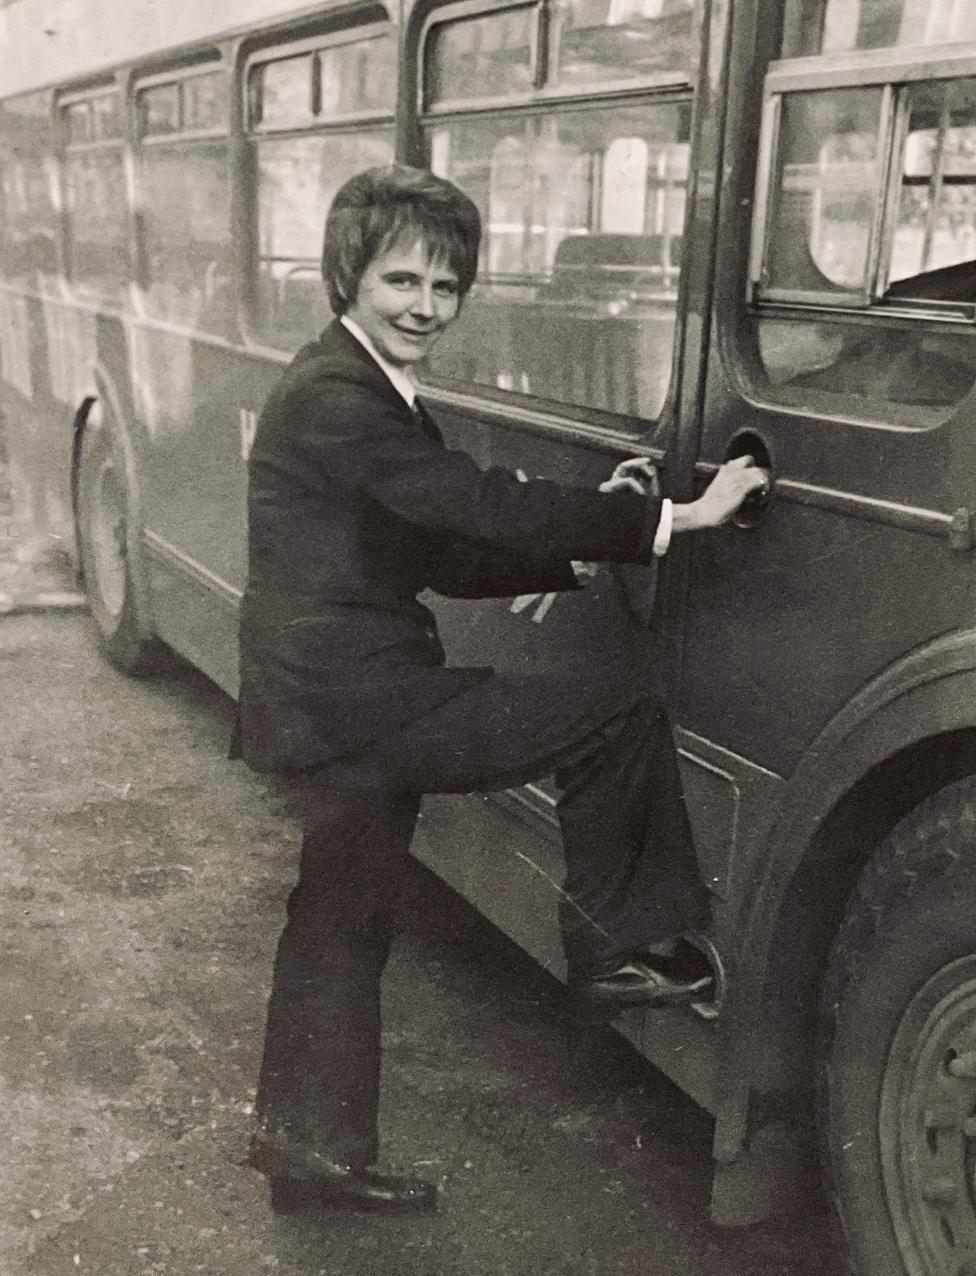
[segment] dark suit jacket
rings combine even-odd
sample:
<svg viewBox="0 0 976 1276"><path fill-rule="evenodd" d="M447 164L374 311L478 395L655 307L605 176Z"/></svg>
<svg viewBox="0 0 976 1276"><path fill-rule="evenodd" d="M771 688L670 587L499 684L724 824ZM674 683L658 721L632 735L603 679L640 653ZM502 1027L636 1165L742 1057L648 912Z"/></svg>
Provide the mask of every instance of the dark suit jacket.
<svg viewBox="0 0 976 1276"><path fill-rule="evenodd" d="M537 480L524 483L500 467L483 471L464 453L447 449L429 415L418 419L368 352L338 320L298 354L265 404L249 460L249 577L240 615L241 681L237 739L240 753L258 770L295 771L317 766L377 738L491 675L491 668L446 668L432 613L416 597L426 588L454 598L502 596L576 588L571 559L650 563L661 503L626 492L608 494Z"/></svg>

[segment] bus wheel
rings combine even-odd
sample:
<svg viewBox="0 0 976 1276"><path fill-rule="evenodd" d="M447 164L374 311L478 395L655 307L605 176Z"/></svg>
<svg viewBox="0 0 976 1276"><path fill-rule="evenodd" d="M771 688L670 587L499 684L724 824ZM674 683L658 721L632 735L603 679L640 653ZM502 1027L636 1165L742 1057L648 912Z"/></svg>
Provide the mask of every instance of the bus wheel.
<svg viewBox="0 0 976 1276"><path fill-rule="evenodd" d="M104 651L113 664L129 673L147 672L158 651L158 642L150 635L139 610L131 562L132 537L127 518L129 502L124 465L113 444L111 432L99 424L90 422L84 429L80 445L76 481L79 554L87 599Z"/></svg>
<svg viewBox="0 0 976 1276"><path fill-rule="evenodd" d="M818 1077L821 1143L828 1186L833 1195L855 1271L862 1276L976 1276L976 873L976 780L968 778L939 791L901 821L862 874L831 957L822 1008Z"/></svg>

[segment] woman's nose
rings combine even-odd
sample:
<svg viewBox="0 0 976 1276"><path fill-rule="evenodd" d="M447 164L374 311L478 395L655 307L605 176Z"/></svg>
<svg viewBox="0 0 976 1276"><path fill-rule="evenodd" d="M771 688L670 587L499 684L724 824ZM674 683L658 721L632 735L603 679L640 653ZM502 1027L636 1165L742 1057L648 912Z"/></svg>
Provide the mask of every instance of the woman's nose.
<svg viewBox="0 0 976 1276"><path fill-rule="evenodd" d="M434 297L432 287L427 284L421 284L414 295L412 307L413 312L419 316L430 318L434 316Z"/></svg>

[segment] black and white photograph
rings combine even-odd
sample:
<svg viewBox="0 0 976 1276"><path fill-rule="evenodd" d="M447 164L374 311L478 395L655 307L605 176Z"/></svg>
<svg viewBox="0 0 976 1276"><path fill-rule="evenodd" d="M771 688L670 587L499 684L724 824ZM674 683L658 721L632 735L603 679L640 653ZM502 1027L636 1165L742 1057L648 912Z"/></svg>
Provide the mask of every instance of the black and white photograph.
<svg viewBox="0 0 976 1276"><path fill-rule="evenodd" d="M976 0L0 0L0 1097L0 1276L976 1276Z"/></svg>

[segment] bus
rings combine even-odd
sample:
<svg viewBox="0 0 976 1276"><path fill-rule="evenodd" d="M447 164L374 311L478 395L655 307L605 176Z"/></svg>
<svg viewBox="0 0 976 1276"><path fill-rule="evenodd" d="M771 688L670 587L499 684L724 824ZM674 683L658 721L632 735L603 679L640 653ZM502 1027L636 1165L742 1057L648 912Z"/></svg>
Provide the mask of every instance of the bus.
<svg viewBox="0 0 976 1276"><path fill-rule="evenodd" d="M622 1015L620 1031L714 1119L711 1210L719 1223L745 1223L782 1208L819 1163L859 1276L959 1276L976 1271L976 353L976 0L207 0L167 6L148 0L2 0L0 19L0 394L21 518L50 542L74 547L106 654L124 669L145 668L158 642L177 650L233 695L236 684L236 617L245 575L245 462L262 402L293 351L330 319L317 265L324 213L336 188L357 170L398 158L453 178L479 203L485 226L478 279L457 325L432 356L421 391L449 437L482 461L589 486L623 455L649 455L668 494L688 500L727 457L749 452L773 475L772 497L726 528L679 540L658 567L602 567L582 592L437 606L453 659L525 669L606 651L654 651L669 696L702 872L711 889L723 980L717 1005ZM557 976L562 975L555 920L561 869L551 786L542 782L503 794L429 799L416 854Z"/></svg>

